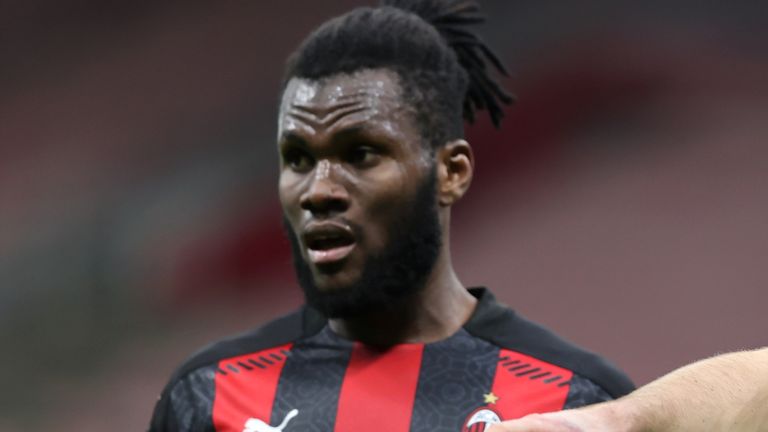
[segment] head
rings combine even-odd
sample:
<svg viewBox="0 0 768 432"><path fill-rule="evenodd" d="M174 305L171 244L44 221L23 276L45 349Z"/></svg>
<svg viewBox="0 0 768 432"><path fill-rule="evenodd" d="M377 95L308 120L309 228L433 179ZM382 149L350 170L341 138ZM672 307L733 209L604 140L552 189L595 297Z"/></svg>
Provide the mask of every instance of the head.
<svg viewBox="0 0 768 432"><path fill-rule="evenodd" d="M297 273L309 303L332 317L346 317L367 313L403 301L421 290L447 253L444 239L447 234L450 206L465 194L472 177L472 151L463 138L463 118L472 119L476 108L488 108L495 123L501 118L499 103L510 100L476 65L485 58L495 59L479 40L459 25L479 20L474 2L460 1L387 1L388 7L358 9L327 22L306 39L289 61L279 116L278 142L281 166L279 188L287 232L291 240ZM461 42L451 44L451 36Z"/></svg>

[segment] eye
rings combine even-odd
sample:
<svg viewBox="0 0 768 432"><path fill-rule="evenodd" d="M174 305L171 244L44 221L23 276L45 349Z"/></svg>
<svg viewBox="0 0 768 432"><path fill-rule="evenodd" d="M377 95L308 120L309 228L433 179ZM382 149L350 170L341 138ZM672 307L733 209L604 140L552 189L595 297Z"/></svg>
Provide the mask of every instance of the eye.
<svg viewBox="0 0 768 432"><path fill-rule="evenodd" d="M295 149L292 149L285 152L283 156L284 164L297 172L306 172L312 169L314 165L314 160L310 155L303 151Z"/></svg>
<svg viewBox="0 0 768 432"><path fill-rule="evenodd" d="M379 159L379 154L377 150L369 146L355 146L350 150L346 156L346 161L359 167L370 167L376 164Z"/></svg>

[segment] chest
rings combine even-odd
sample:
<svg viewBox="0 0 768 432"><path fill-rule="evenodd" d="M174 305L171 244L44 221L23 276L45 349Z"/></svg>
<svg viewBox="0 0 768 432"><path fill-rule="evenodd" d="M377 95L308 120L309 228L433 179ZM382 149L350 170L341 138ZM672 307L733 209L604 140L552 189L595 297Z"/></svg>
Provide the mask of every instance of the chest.
<svg viewBox="0 0 768 432"><path fill-rule="evenodd" d="M422 431L479 432L492 423L521 416L533 412L543 412L561 409L567 395L570 372L513 351L501 349L467 334L434 344L421 345L417 344L400 345L384 351L372 350L362 346L321 340L292 344L222 362L219 368L224 373L217 376L213 414L216 431L254 432L295 431Z"/></svg>

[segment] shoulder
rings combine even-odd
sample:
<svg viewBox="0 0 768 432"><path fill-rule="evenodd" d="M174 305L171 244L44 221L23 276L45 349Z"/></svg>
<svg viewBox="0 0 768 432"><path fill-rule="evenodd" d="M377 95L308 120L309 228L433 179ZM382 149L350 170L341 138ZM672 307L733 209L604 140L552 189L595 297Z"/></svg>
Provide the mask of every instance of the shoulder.
<svg viewBox="0 0 768 432"><path fill-rule="evenodd" d="M295 312L270 322L259 328L212 343L192 355L177 368L163 390L155 406L149 431L156 432L178 430L191 430L193 424L206 424L210 421L213 397L214 378L220 361L277 347L294 342L319 332L325 324L325 319L315 311L305 307Z"/></svg>
<svg viewBox="0 0 768 432"><path fill-rule="evenodd" d="M501 348L512 350L569 370L605 390L611 397L616 398L631 392L635 387L629 377L604 358L580 347L560 337L545 327L521 316L511 309L498 303L490 292L482 287L469 290L478 298L478 305L475 313L465 327L467 331L477 337L488 341Z"/></svg>
<svg viewBox="0 0 768 432"><path fill-rule="evenodd" d="M302 308L292 313L274 320L256 329L222 339L206 346L192 355L178 367L172 376L169 385L198 369L216 364L221 360L268 349L289 343L317 333L325 324L325 319L313 310L306 307Z"/></svg>

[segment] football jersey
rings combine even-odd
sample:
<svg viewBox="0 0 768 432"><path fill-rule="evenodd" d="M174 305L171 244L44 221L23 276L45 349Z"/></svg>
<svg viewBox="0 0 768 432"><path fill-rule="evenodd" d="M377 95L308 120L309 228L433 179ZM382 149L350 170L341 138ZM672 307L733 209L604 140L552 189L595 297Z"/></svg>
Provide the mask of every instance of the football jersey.
<svg viewBox="0 0 768 432"><path fill-rule="evenodd" d="M195 355L178 369L164 390L155 408L150 428L150 432L249 432L286 431L348 432L364 430L395 432L415 431L480 432L492 424L526 415L572 408L620 397L635 388L625 375L602 358L575 346L497 302L487 289L476 288L469 291L479 300L474 313L461 329L446 339L431 343L400 344L385 348L376 348L342 338L333 332L322 315L308 307L272 322L257 330L213 344Z"/></svg>

